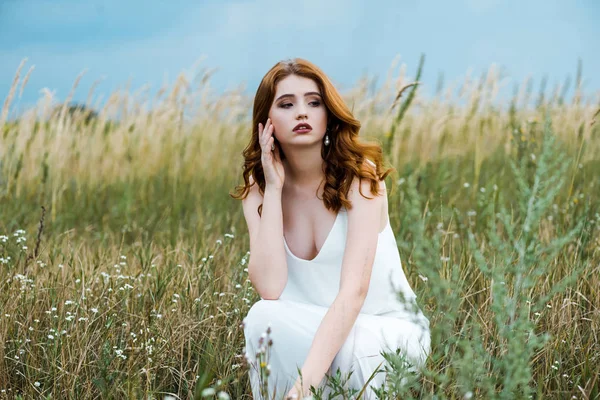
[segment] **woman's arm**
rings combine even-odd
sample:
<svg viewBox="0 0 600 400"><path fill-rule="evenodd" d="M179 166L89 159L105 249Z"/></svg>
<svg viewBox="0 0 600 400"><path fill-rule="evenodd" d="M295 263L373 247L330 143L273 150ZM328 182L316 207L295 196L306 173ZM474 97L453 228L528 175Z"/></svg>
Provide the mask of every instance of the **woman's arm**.
<svg viewBox="0 0 600 400"><path fill-rule="evenodd" d="M348 210L348 230L342 268L339 292L322 321L316 333L304 364L301 370L302 378L303 394L308 394L311 385L317 387L330 367L336 355L346 340L357 318L366 297L370 281L371 273L376 251L380 226L381 214L383 210L385 191L385 182L380 182L380 196L371 195L369 181L363 181L361 185L362 193L373 199L367 199L358 192L359 182L356 178L350 189L348 197L352 204L352 209ZM290 394L298 393L300 376Z"/></svg>
<svg viewBox="0 0 600 400"><path fill-rule="evenodd" d="M250 192L243 202L243 209L250 235L250 257L248 265L249 277L261 298L271 300L278 299L284 289L287 282L287 264L283 239L283 223L281 197L281 189L267 186L264 193L264 197L260 195L257 183L251 187ZM257 208L262 203L262 216L258 215ZM253 182L252 176L249 183Z"/></svg>

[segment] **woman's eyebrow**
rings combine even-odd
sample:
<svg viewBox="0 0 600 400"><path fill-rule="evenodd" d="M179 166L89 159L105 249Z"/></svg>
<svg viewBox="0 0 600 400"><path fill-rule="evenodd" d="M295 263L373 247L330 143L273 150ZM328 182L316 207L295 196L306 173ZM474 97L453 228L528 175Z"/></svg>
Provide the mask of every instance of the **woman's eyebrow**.
<svg viewBox="0 0 600 400"><path fill-rule="evenodd" d="M294 98L297 97L293 94L284 94L282 95L275 100L277 101L283 98L290 97ZM307 92L303 95L305 96L316 95L320 97L322 97L320 93L316 92Z"/></svg>

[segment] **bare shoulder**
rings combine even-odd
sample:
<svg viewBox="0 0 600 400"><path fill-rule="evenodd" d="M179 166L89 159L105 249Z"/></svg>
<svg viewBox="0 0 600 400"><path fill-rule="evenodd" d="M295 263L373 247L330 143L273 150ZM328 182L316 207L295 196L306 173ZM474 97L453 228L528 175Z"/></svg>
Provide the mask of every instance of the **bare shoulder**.
<svg viewBox="0 0 600 400"><path fill-rule="evenodd" d="M387 191L385 183L385 180L379 181L379 196L376 196L371 193L371 181L367 179L363 179L361 183L359 177L355 176L352 181L349 193L349 200L352 201L357 200L357 197L361 197L365 200L363 196L364 195L371 198L378 197L387 198ZM371 170L375 175L375 164L367 158L363 164L364 168ZM361 191L363 195L360 194Z"/></svg>
<svg viewBox="0 0 600 400"><path fill-rule="evenodd" d="M367 179L360 180L356 175L353 179L348 195L348 199L352 204L353 212L349 211L349 218L354 219L351 214L355 214L357 219L363 220L369 220L380 221L378 231L381 232L386 226L388 218L388 209L387 192L385 180L379 181L379 193L376 195L371 192L371 180ZM365 163L365 166L375 172L375 164L368 160L369 163Z"/></svg>
<svg viewBox="0 0 600 400"><path fill-rule="evenodd" d="M249 180L251 186L250 187L249 192L246 198L242 200L243 211L246 221L250 235L251 241L258 230L258 228L260 221L260 216L258 213L258 208L263 202L263 195L260 194L258 184L255 184L251 174Z"/></svg>
<svg viewBox="0 0 600 400"><path fill-rule="evenodd" d="M258 202L257 206L262 203L263 199L263 195L260 194L258 184L256 184L252 175L250 175L249 178L249 183L250 185L249 192L246 198L241 201L244 203Z"/></svg>

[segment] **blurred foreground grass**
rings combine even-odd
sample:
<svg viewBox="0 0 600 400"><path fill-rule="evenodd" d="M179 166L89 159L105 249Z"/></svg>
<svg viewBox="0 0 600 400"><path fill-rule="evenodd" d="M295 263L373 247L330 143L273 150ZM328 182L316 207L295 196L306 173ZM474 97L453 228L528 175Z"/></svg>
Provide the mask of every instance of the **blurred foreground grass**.
<svg viewBox="0 0 600 400"><path fill-rule="evenodd" d="M248 238L240 203L228 197L240 180L241 152L249 136L251 98L235 92L213 97L206 84L210 74L200 75L200 86L182 76L151 103L137 94L116 92L91 119L76 109L56 105L49 92L16 120L7 120L7 109L16 91L20 70L0 121L0 365L0 398L98 398L162 398L168 394L184 398L201 397L202 388L208 397L250 398L240 322L257 297L247 278ZM600 134L597 99L585 99L577 83L572 101L565 101L565 87L534 95L530 81L522 84L508 103L496 99L501 81L493 67L479 80L469 79L429 100L409 91L395 108L389 109L398 91L412 81L393 65L384 87L373 93L369 79L343 94L362 123L361 136L383 143L387 162L399 171L388 180L391 223L399 245L405 271L432 326L433 351L424 374L384 398L599 398L600 326Z"/></svg>

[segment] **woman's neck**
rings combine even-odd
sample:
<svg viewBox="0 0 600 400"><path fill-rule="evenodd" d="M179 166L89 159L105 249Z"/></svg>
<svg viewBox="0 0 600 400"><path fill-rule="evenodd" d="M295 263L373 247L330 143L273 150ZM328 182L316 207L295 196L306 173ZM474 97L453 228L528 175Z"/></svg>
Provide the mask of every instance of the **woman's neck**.
<svg viewBox="0 0 600 400"><path fill-rule="evenodd" d="M305 190L316 190L326 176L323 171L324 167L324 161L321 156L320 152L296 151L289 157L286 153L286 158L283 162L285 173L285 180L284 184L296 189Z"/></svg>

